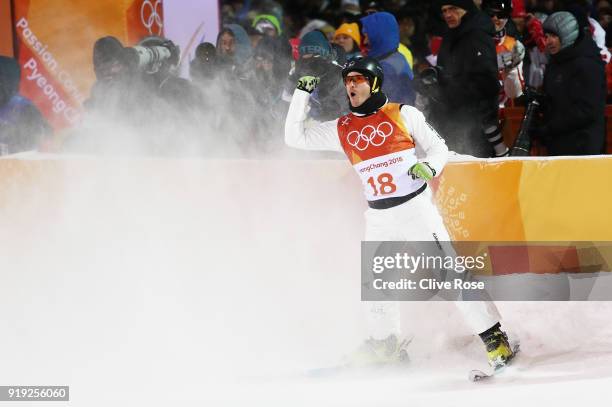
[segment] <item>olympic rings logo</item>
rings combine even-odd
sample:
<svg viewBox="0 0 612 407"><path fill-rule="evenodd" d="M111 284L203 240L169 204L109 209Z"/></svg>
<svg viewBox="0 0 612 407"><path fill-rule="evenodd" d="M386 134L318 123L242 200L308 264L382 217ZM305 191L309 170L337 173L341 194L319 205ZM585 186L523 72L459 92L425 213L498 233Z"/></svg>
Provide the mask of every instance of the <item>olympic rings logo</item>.
<svg viewBox="0 0 612 407"><path fill-rule="evenodd" d="M144 27L148 30L151 35L155 34L157 35L161 35L163 26L163 20L159 9L162 5L162 0L156 0L153 4L151 0L146 0L142 3L140 11L141 21ZM153 27L155 24L157 27L157 32L154 33Z"/></svg>
<svg viewBox="0 0 612 407"><path fill-rule="evenodd" d="M360 151L364 151L371 145L377 147L382 145L385 141L393 132L393 126L387 121L381 123L376 127L369 125L364 126L359 132L355 130L348 133L347 138L347 143L351 146Z"/></svg>

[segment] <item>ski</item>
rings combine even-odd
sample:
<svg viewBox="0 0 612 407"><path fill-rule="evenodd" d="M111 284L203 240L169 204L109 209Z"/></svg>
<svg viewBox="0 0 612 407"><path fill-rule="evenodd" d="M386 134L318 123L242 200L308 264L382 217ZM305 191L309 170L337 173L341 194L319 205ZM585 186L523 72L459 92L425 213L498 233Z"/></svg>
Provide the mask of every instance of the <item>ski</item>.
<svg viewBox="0 0 612 407"><path fill-rule="evenodd" d="M520 350L520 342L516 341L515 342L511 342L511 346L513 354L506 362L503 366L494 369L489 373L476 369L469 371L469 381L476 382L485 380L490 379L503 372L512 362Z"/></svg>

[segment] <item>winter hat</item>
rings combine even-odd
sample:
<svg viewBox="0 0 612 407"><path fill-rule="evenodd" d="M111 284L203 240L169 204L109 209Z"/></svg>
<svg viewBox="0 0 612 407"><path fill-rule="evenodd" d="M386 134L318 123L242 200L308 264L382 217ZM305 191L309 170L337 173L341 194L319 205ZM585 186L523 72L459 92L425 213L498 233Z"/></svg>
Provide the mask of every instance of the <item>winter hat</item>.
<svg viewBox="0 0 612 407"><path fill-rule="evenodd" d="M335 30L329 23L323 20L319 19L314 19L307 23L301 30L299 34L300 39L304 37L308 33L315 30L319 30L326 35L329 33L334 34Z"/></svg>
<svg viewBox="0 0 612 407"><path fill-rule="evenodd" d="M474 11L476 10L476 6L473 0L439 0L440 9L442 6L449 5L454 6L465 10L469 12L470 11Z"/></svg>
<svg viewBox="0 0 612 407"><path fill-rule="evenodd" d="M561 44L561 49L563 49L574 44L579 35L579 26L575 17L569 12L562 11L551 14L544 22L543 29L545 33L551 33L559 37Z"/></svg>
<svg viewBox="0 0 612 407"><path fill-rule="evenodd" d="M336 31L333 37L343 34L348 36L353 39L359 47L361 43L361 38L359 30L359 27L357 23L343 23Z"/></svg>
<svg viewBox="0 0 612 407"><path fill-rule="evenodd" d="M342 0L341 3L341 11L348 14L355 15L359 15L361 14L361 10L359 2L359 0Z"/></svg>
<svg viewBox="0 0 612 407"><path fill-rule="evenodd" d="M512 0L512 12L511 17L514 18L523 18L527 16L524 0Z"/></svg>
<svg viewBox="0 0 612 407"><path fill-rule="evenodd" d="M266 28L270 28L275 29L278 35L282 34L280 23L277 17L273 15L263 14L256 16L251 26L260 32L263 33Z"/></svg>
<svg viewBox="0 0 612 407"><path fill-rule="evenodd" d="M308 54L318 55L325 58L329 58L331 54L331 47L327 39L323 33L317 30L308 33L302 38L299 47L299 52L300 56Z"/></svg>

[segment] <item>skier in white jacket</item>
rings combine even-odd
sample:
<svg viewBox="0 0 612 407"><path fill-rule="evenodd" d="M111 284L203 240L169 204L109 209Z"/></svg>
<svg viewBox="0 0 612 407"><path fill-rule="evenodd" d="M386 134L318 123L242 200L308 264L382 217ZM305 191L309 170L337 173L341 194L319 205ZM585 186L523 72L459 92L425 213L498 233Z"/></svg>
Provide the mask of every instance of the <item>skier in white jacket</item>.
<svg viewBox="0 0 612 407"><path fill-rule="evenodd" d="M348 63L342 73L352 112L333 121L306 123L309 96L318 84L318 78L310 76L300 78L292 98L285 124L285 143L291 147L309 150L323 150L344 152L361 179L369 209L365 212L366 222L365 240L371 241L450 241L450 237L434 204L427 182L441 172L447 161L448 149L444 141L426 121L422 113L413 107L389 102L381 89L384 78L381 67L375 59L365 58ZM401 361L406 356L405 341L401 341L399 303L391 301L379 302L366 302L366 320L370 336L350 361L355 364L369 364ZM479 334L486 346L490 364L495 367L503 365L512 355L507 336L500 328L500 315L491 301L462 301L457 303L474 332Z"/></svg>

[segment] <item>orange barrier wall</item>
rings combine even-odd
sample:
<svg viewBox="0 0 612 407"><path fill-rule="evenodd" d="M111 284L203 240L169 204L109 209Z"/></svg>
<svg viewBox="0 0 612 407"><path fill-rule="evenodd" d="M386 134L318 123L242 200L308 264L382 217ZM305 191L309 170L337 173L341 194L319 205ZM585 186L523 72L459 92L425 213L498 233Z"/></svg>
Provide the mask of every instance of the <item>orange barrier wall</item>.
<svg viewBox="0 0 612 407"><path fill-rule="evenodd" d="M113 159L79 159L71 158L31 160L0 158L0 212L7 202L15 202L15 208L37 206L32 216L41 216L47 210L61 211L58 205L68 185L87 184L94 193L99 180L115 179L128 189L113 189L113 184L105 181L106 193L129 202L129 195L138 192L137 188L143 179L152 180L162 194L179 194L185 199L200 202L203 209L211 206L222 212L227 202L239 199L243 212L273 219L277 211L296 211L295 217L302 216L302 207L295 209L287 195L296 195L296 202L301 202L319 214L337 203L342 209L340 213L329 212L324 216L344 218L359 230L363 229L362 211L366 208L359 182L349 165L343 161L244 161L238 160L216 161L144 159L125 160ZM609 210L612 199L612 156L594 158L485 160L449 163L433 185L437 204L453 240L473 241L612 241L612 217ZM35 191L43 194L42 199L31 198ZM1 213L0 218L11 219L10 213ZM52 211L44 216L55 217ZM361 233L354 239L361 240Z"/></svg>
<svg viewBox="0 0 612 407"><path fill-rule="evenodd" d="M29 160L0 158L0 258L19 261L19 254L48 250L50 242L68 253L85 238L89 246L106 246L110 239L122 239L126 236L146 242L149 234L167 236L169 240L198 239L205 254L249 252L253 269L264 269L270 261L290 264L299 257L300 267L349 273L359 268L360 243L363 238L365 205L359 181L351 167L345 161L250 161L232 160L220 161L153 159L70 158ZM520 272L557 272L558 266L586 271L603 263L612 265L612 246L590 244L594 241L612 242L612 217L609 212L612 195L612 156L594 158L558 159L486 160L450 163L433 185L437 204L452 238L457 241L550 242L576 242L567 247L562 243L544 255L541 248L505 248L495 253L502 266L488 265L486 273L508 274L508 265L523 264ZM551 256L560 260L550 270ZM68 234L77 241L64 242ZM476 243L475 251L486 247Z"/></svg>

